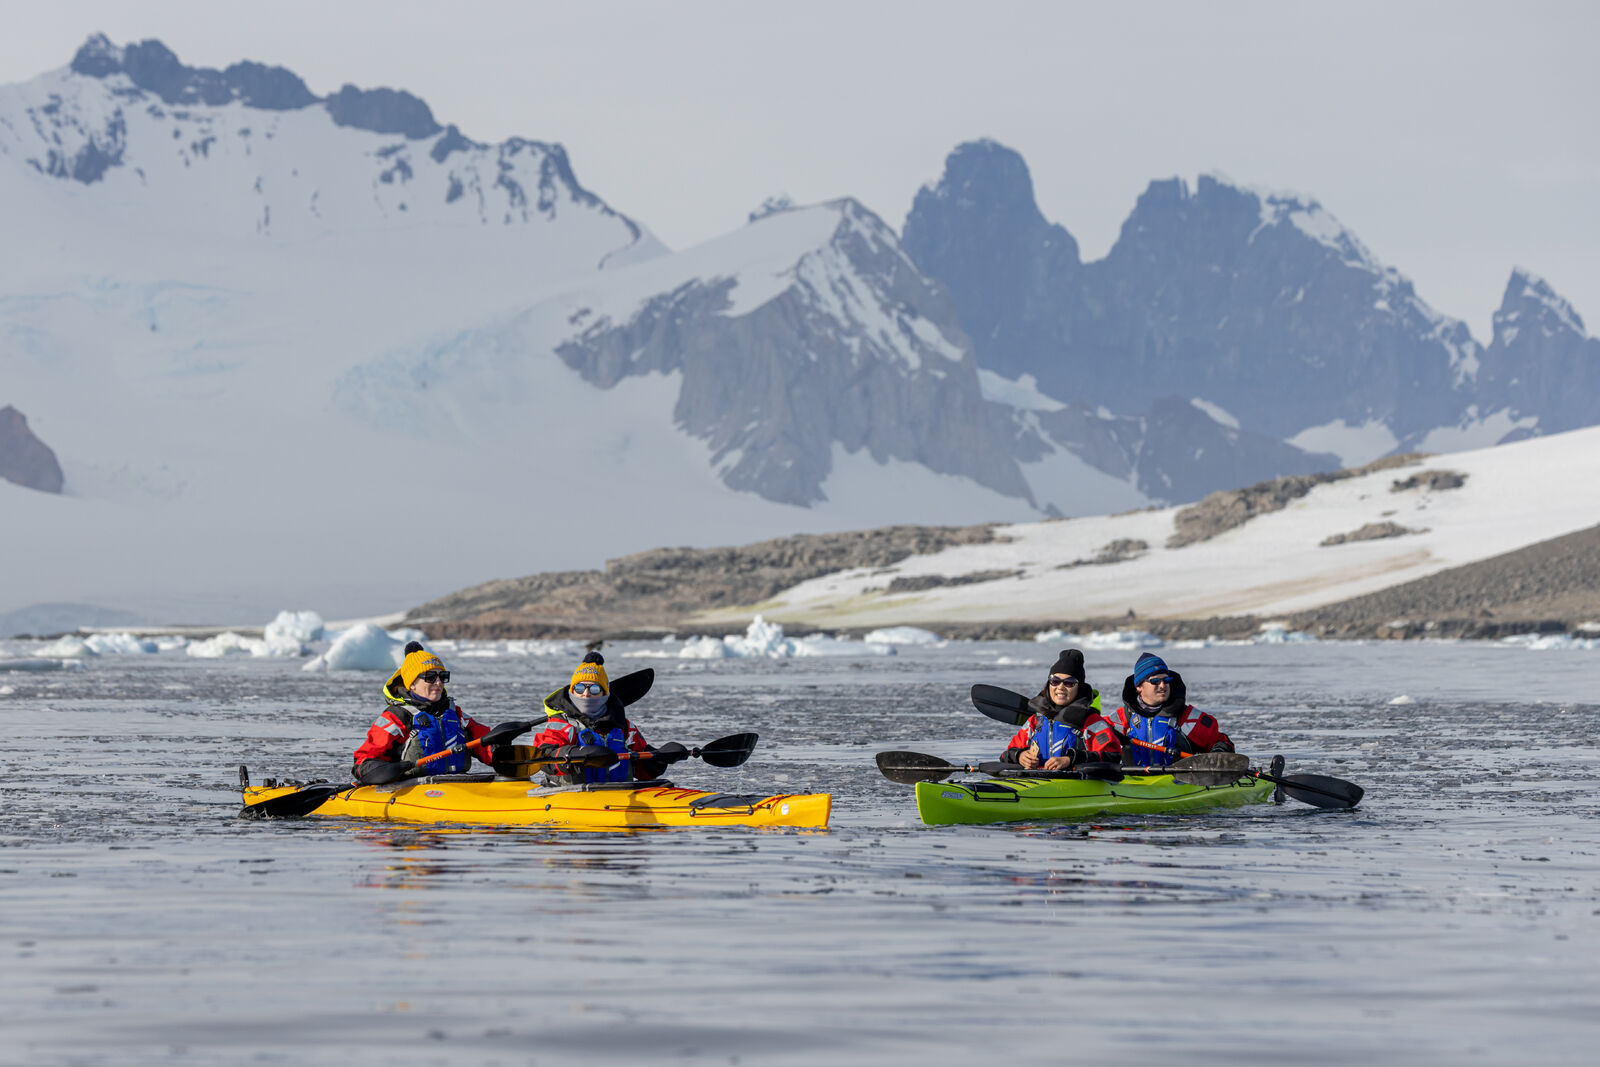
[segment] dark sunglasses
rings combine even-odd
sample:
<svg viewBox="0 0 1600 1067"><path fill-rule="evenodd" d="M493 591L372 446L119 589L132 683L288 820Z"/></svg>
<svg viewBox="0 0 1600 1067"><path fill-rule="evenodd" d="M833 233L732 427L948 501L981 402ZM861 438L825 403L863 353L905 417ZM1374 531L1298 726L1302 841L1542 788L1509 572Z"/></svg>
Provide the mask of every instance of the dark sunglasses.
<svg viewBox="0 0 1600 1067"><path fill-rule="evenodd" d="M1050 685L1055 686L1072 686L1078 684L1078 679L1070 676L1057 676L1051 675L1048 680Z"/></svg>
<svg viewBox="0 0 1600 1067"><path fill-rule="evenodd" d="M571 684L571 689L574 694L581 695L593 694L596 695L603 693L603 688L599 683L589 682L580 682Z"/></svg>
<svg viewBox="0 0 1600 1067"><path fill-rule="evenodd" d="M1148 678L1141 684L1149 684L1157 686L1170 686L1171 682L1170 676L1156 676Z"/></svg>
<svg viewBox="0 0 1600 1067"><path fill-rule="evenodd" d="M448 682L450 677L450 671L436 671L423 672L417 676L417 681L428 683L436 683L443 684Z"/></svg>

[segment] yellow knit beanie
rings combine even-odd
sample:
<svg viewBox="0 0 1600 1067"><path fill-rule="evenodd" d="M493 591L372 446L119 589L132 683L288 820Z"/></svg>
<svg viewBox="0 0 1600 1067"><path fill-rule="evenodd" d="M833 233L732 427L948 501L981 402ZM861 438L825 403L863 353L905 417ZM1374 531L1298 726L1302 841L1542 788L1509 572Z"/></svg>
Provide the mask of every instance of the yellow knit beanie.
<svg viewBox="0 0 1600 1067"><path fill-rule="evenodd" d="M428 671L435 670L443 671L448 669L435 654L420 649L406 653L399 671L402 682L408 690L414 685L418 676Z"/></svg>
<svg viewBox="0 0 1600 1067"><path fill-rule="evenodd" d="M609 695L609 680L603 665L603 658L597 653L589 653L574 672L569 682L569 686L582 682L596 682L600 684L603 692Z"/></svg>

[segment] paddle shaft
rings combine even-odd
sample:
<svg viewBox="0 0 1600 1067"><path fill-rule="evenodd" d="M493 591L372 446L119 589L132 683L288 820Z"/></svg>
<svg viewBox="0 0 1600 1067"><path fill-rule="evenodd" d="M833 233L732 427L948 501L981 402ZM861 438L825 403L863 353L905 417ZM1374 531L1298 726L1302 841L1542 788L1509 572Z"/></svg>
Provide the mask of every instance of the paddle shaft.
<svg viewBox="0 0 1600 1067"><path fill-rule="evenodd" d="M1351 789L1357 791L1355 800L1348 794L1320 787L1304 780L1304 776L1289 778L1278 777L1267 772L1253 769L1244 772L1253 777L1284 787L1292 793L1296 791L1304 791L1344 802L1349 807L1359 800L1359 788L1350 783L1342 783ZM1170 756L1177 755L1173 750L1134 738L1126 738L1131 743L1140 747L1162 752Z"/></svg>

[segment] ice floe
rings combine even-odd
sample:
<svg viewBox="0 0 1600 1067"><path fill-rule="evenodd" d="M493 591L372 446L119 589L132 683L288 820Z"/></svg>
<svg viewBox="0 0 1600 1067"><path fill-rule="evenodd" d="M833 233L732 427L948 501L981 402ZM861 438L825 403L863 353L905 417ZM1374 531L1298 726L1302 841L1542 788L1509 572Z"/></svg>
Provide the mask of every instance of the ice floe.
<svg viewBox="0 0 1600 1067"><path fill-rule="evenodd" d="M785 638L781 624L768 622L758 615L751 622L743 635L731 634L719 639L707 636L696 637L685 641L678 654L683 659L781 658L829 656L880 656L897 654L892 645L851 641L824 635L811 635L799 638Z"/></svg>

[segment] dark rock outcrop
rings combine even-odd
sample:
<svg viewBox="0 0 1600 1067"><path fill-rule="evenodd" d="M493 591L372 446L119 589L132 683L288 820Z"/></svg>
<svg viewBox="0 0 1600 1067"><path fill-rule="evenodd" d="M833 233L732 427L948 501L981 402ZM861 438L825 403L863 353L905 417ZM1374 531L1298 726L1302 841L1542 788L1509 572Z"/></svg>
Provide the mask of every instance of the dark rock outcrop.
<svg viewBox="0 0 1600 1067"><path fill-rule="evenodd" d="M218 106L237 100L255 108L289 110L309 106L319 100L296 74L286 69L248 61L233 64L222 72L212 68L187 67L161 41L152 39L117 48L103 34L95 34L76 52L70 67L75 73L102 78L122 72L139 88L154 94L168 105L195 104Z"/></svg>
<svg viewBox="0 0 1600 1067"><path fill-rule="evenodd" d="M1417 297L1409 281L1381 264L1312 199L1252 191L1206 175L1193 190L1180 179L1151 182L1104 260L1082 264L1069 234L1041 218L1021 156L990 141L953 151L940 182L919 194L905 224L906 248L923 270L947 286L982 365L1013 377L1030 372L1048 396L1106 406L1119 414L1141 411L1153 396L1199 397L1224 406L1244 428L1281 439L1342 418L1352 426L1383 420L1402 441L1457 422L1471 397L1470 374L1480 350L1463 323L1438 315Z"/></svg>
<svg viewBox="0 0 1600 1067"><path fill-rule="evenodd" d="M1547 282L1519 269L1511 275L1500 307L1493 317L1493 340L1483 354L1479 376L1479 407L1485 414L1505 408L1516 420L1536 419L1536 425L1519 427L1506 436L1508 440L1578 428L1594 424L1600 416L1600 340L1587 335L1582 318Z"/></svg>
<svg viewBox="0 0 1600 1067"><path fill-rule="evenodd" d="M835 211L838 225L825 244L799 252L792 285L754 308L729 316L737 285L733 278L701 278L656 296L624 323L601 319L556 350L562 360L594 385L607 389L629 375L682 372L682 385L673 415L679 426L709 444L725 485L803 507L822 501L836 445L852 453L864 450L878 463L903 459L937 472L963 476L1000 493L1034 502L1018 463L1044 452L1043 441L1018 442L1018 428L1009 409L983 399L975 362L942 291L917 272L890 229L857 202L846 199L811 211Z"/></svg>
<svg viewBox="0 0 1600 1067"><path fill-rule="evenodd" d="M430 137L443 129L435 120L427 103L407 92L385 88L362 90L347 83L336 93L327 98L325 105L335 124L386 134L398 134L413 140Z"/></svg>
<svg viewBox="0 0 1600 1067"><path fill-rule="evenodd" d="M29 429L25 415L12 406L8 405L0 409L0 477L17 485L46 492L60 494L64 485L63 474L54 452Z"/></svg>

